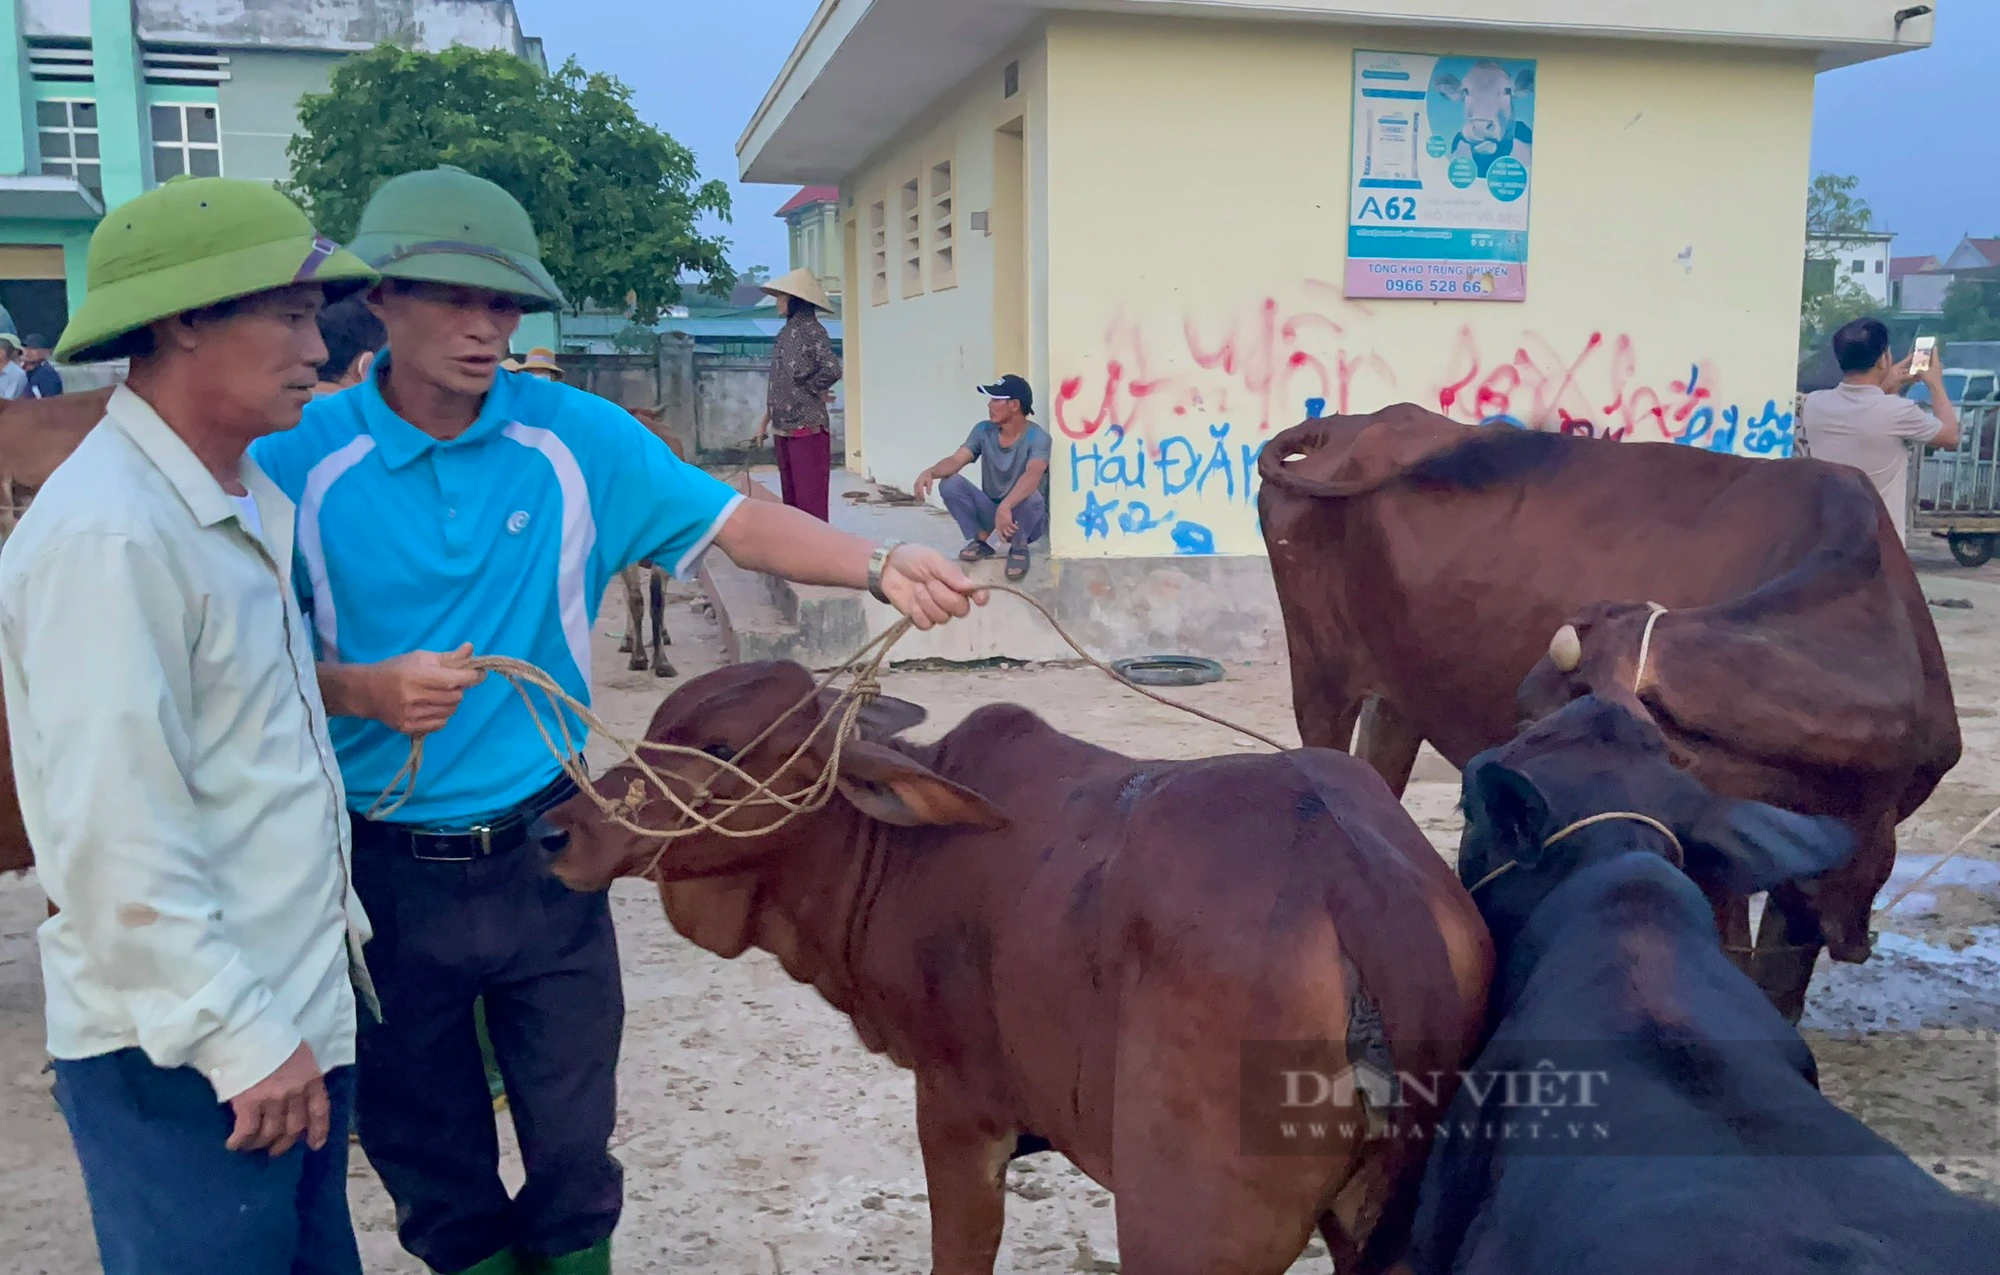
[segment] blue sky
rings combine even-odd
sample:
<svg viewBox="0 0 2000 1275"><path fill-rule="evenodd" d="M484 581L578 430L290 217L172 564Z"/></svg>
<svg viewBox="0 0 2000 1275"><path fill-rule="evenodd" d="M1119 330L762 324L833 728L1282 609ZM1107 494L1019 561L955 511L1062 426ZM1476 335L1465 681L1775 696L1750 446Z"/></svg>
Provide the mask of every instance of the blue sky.
<svg viewBox="0 0 2000 1275"><path fill-rule="evenodd" d="M2000 118L1992 88L1991 51L2000 48L2000 4L1993 0L1935 0L1940 12L1937 44L1931 49L1828 74L1819 80L1814 169L1857 174L1882 227L1898 232L1897 254L1948 253L1963 233L2000 236L2000 172L1993 133ZM552 63L574 54L587 68L611 72L634 87L638 112L696 151L705 175L729 179L735 192L735 224L725 228L738 268L761 263L781 272L788 264L784 226L771 215L794 189L736 184L735 142L817 6L816 0L515 0L526 30L544 38ZM1716 198L1729 198L1726 179L1718 176Z"/></svg>
<svg viewBox="0 0 2000 1275"><path fill-rule="evenodd" d="M772 215L797 188L738 184L735 144L817 7L817 0L515 0L524 30L543 39L552 66L573 54L586 69L611 73L632 87L638 113L696 152L704 178L719 177L732 183L735 219L721 231L732 243L731 261L739 268L762 264L781 274L789 267L786 228Z"/></svg>
<svg viewBox="0 0 2000 1275"><path fill-rule="evenodd" d="M2000 149L1994 131L2000 117L1995 98L1992 56L2000 46L2000 4L1992 0L1934 0L1939 13L1937 40L1931 49L1828 73L1819 79L1814 152L1814 169L1856 174L1863 180L1861 192L1876 212L1878 227L1897 232L1897 255L1947 254L1964 234L2000 236Z"/></svg>

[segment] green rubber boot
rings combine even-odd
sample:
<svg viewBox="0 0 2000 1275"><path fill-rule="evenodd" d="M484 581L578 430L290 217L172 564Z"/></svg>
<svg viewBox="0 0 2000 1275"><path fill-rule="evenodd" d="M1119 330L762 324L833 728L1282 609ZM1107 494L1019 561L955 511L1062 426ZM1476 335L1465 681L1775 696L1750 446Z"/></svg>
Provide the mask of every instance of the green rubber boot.
<svg viewBox="0 0 2000 1275"><path fill-rule="evenodd" d="M485 1073L494 1110L497 1112L506 1108L507 1100L503 1081L487 1031L483 997L475 1001L475 1025Z"/></svg>
<svg viewBox="0 0 2000 1275"><path fill-rule="evenodd" d="M468 1269L461 1275L531 1275L535 1268L512 1249L507 1249Z"/></svg>
<svg viewBox="0 0 2000 1275"><path fill-rule="evenodd" d="M529 1259L527 1270L530 1275L611 1275L611 1241L607 1239L589 1249L554 1258Z"/></svg>

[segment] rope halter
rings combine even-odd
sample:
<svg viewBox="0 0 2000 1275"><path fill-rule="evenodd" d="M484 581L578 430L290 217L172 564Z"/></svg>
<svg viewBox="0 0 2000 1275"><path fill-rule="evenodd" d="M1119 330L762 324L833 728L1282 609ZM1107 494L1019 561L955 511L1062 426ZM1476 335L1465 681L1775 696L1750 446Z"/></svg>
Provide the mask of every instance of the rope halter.
<svg viewBox="0 0 2000 1275"><path fill-rule="evenodd" d="M1651 816L1636 812L1614 811L1597 814L1575 821L1544 840L1540 845L1544 851L1590 827L1613 822L1627 822L1641 824L1659 833L1667 840L1671 853L1671 860L1677 869L1685 869L1686 851L1677 836L1666 824ZM1513 859L1493 870L1468 889L1468 894L1475 894L1495 880L1520 866L1520 860Z"/></svg>

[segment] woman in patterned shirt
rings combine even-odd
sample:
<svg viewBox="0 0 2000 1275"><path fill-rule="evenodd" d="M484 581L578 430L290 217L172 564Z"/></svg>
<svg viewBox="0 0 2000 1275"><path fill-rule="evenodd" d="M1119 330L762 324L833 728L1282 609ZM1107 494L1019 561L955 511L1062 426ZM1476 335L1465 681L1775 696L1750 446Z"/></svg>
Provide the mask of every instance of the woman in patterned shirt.
<svg viewBox="0 0 2000 1275"><path fill-rule="evenodd" d="M818 314L833 308L811 270L800 269L762 286L761 290L776 297L788 320L774 344L766 413L757 436L760 445L767 433L773 434L784 502L825 521L828 517L831 446L828 404L832 387L842 377L842 365Z"/></svg>

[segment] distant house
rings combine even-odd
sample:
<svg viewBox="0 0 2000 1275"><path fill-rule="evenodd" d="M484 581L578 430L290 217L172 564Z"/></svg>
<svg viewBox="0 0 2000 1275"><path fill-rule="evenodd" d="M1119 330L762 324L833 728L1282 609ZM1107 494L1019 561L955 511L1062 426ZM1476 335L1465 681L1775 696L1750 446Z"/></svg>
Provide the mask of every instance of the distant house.
<svg viewBox="0 0 2000 1275"><path fill-rule="evenodd" d="M1834 277L1847 280L1867 293L1877 304L1887 307L1891 301L1890 276L1891 248L1894 233L1872 232L1841 236L1809 235L1807 242L1807 260L1814 262L1831 262Z"/></svg>
<svg viewBox="0 0 2000 1275"><path fill-rule="evenodd" d="M1891 258L1889 273L1890 303L1893 309L1909 313L1940 313L1949 282L1937 274L1942 262L1935 254Z"/></svg>
<svg viewBox="0 0 2000 1275"><path fill-rule="evenodd" d="M1962 279L2000 281L2000 238L1966 236L1953 251L1940 262L1936 259L1897 259L1897 263L1928 260L1930 264L1903 275L1896 293L1899 308L1912 313L1941 313L1952 285Z"/></svg>
<svg viewBox="0 0 2000 1275"><path fill-rule="evenodd" d="M836 187L815 185L801 188L775 215L786 222L789 230L789 269L809 268L817 276L832 302L839 308L843 292L842 269L843 244L839 222L839 192Z"/></svg>

